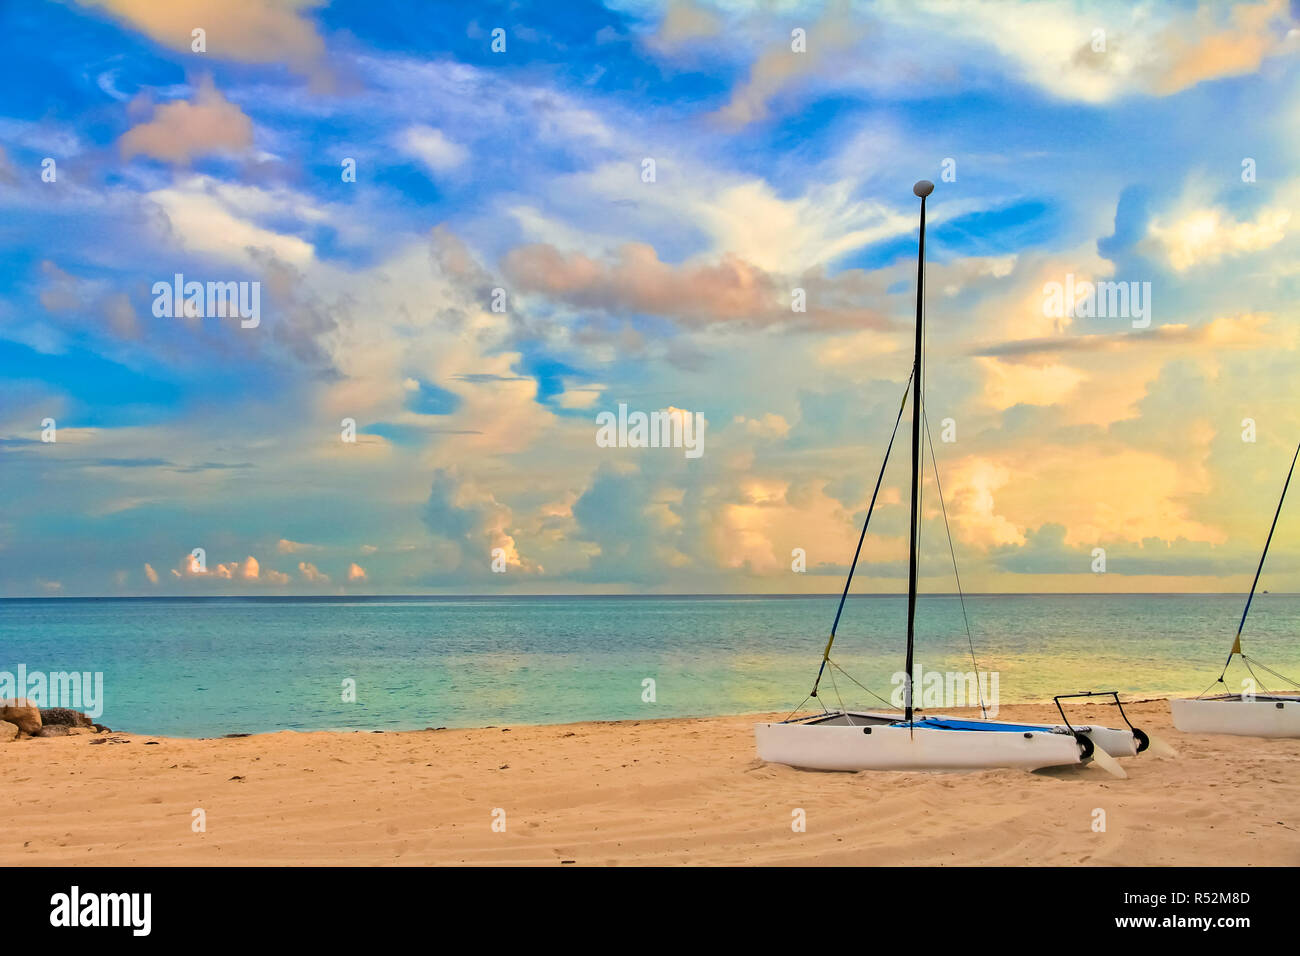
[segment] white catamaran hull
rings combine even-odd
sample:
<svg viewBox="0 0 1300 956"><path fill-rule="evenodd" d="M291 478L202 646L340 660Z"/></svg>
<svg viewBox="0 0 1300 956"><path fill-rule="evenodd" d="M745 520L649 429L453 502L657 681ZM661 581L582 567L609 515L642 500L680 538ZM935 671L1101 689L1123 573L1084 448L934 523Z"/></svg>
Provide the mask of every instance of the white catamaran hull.
<svg viewBox="0 0 1300 956"><path fill-rule="evenodd" d="M765 761L806 769L841 771L880 770L922 770L963 771L1004 768L1029 770L1081 763L1081 747L1073 735L1046 731L969 731L898 727L887 724L862 725L770 722L755 725L758 756Z"/></svg>
<svg viewBox="0 0 1300 956"><path fill-rule="evenodd" d="M1131 757L1139 754L1139 743L1133 732L1127 728L1119 729L1095 725L1084 725L1046 724L1041 726L1044 731L1054 731L1059 734L1077 733L1090 739L1096 748L1101 750L1112 757ZM850 715L853 720L888 723L898 721L897 715L874 712L855 712ZM967 724L989 723L996 726L999 722L966 719ZM952 719L941 716L934 719L943 720Z"/></svg>
<svg viewBox="0 0 1300 956"><path fill-rule="evenodd" d="M1171 699L1170 704L1175 728L1186 733L1223 734L1281 738L1300 738L1300 697L1282 696L1258 697L1248 700L1236 695L1196 699Z"/></svg>
<svg viewBox="0 0 1300 956"><path fill-rule="evenodd" d="M1074 731L1089 738L1096 747L1112 757L1129 757L1138 755L1138 744L1132 731L1126 728L1120 729L1090 725L1074 726ZM1060 731L1068 729L1063 725L1053 725L1053 729Z"/></svg>

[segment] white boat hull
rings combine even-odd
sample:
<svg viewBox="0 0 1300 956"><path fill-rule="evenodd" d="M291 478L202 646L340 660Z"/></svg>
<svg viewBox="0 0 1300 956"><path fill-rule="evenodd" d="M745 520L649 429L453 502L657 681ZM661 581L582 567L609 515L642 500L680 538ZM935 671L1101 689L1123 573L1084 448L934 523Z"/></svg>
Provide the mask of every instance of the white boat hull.
<svg viewBox="0 0 1300 956"><path fill-rule="evenodd" d="M1238 695L1194 699L1171 699L1170 704L1175 728L1186 733L1239 735L1278 738L1300 738L1300 697L1274 695L1267 698L1243 699Z"/></svg>
<svg viewBox="0 0 1300 956"><path fill-rule="evenodd" d="M882 770L909 771L964 771L1004 768L1035 770L1045 767L1078 764L1082 761L1081 746L1072 734L1047 731L977 731L898 727L885 722L850 724L768 722L755 725L759 759L805 769L841 771ZM872 719L867 715L853 715L864 720Z"/></svg>
<svg viewBox="0 0 1300 956"><path fill-rule="evenodd" d="M1088 737L1096 747L1112 757L1127 757L1136 756L1138 752L1138 745L1133 733L1127 728L1118 729L1093 725L1073 726L1074 731ZM1053 725L1053 729L1060 731L1068 729L1063 725Z"/></svg>

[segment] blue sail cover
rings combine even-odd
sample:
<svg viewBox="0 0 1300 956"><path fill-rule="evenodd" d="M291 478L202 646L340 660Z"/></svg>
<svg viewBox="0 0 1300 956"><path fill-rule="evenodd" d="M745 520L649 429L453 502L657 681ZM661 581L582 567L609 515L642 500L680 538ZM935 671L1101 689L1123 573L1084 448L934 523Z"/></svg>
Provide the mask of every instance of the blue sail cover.
<svg viewBox="0 0 1300 956"><path fill-rule="evenodd" d="M927 718L913 722L912 726L925 729L991 732L1051 732L1053 728L1045 725L1038 725L999 723L991 725L983 722L943 718ZM904 727L909 726L906 721L899 721L891 726Z"/></svg>

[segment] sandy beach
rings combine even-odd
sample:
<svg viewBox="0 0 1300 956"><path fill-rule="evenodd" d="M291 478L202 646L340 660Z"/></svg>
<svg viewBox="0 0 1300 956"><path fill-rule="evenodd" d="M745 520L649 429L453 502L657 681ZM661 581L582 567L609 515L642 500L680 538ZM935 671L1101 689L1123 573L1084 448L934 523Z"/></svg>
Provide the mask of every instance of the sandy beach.
<svg viewBox="0 0 1300 956"><path fill-rule="evenodd" d="M289 732L199 741L117 733L22 741L0 747L7 804L0 842L3 865L461 865L721 865L1195 865L1300 864L1300 784L1294 772L1300 741L1190 736L1174 732L1163 700L1130 705L1133 722L1162 736L1181 752L1178 760L1142 755L1122 761L1130 779L1117 779L1092 766L1035 772L993 771L965 774L814 773L761 763L754 757L751 716L377 733ZM1004 719L1048 719L1055 713L1050 705L1003 706ZM1080 721L1115 722L1114 708L1080 706ZM795 809L806 813L806 833L791 829ZM194 832L195 809L202 809L207 832ZM1105 832L1094 830L1098 809L1105 814Z"/></svg>

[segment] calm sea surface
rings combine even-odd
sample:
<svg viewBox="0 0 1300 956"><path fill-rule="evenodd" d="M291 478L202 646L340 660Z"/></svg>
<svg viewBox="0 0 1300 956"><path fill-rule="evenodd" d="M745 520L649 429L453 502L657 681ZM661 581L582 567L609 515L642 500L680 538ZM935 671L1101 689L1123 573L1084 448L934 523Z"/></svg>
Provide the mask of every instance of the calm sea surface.
<svg viewBox="0 0 1300 956"><path fill-rule="evenodd" d="M294 729L402 729L743 713L793 707L809 690L834 613L836 597L648 597L388 598L362 599L0 600L0 671L99 671L104 679L103 723L127 731L183 736ZM1241 596L1037 596L969 596L966 601L980 667L998 671L1001 703L1046 699L1060 691L1115 688L1128 696L1201 691L1217 677L1242 610ZM886 698L902 665L905 598L850 597L833 655L849 673ZM1300 595L1257 596L1245 636L1246 652L1292 677L1300 677ZM918 614L917 658L924 669L970 671L971 663L958 600L923 596ZM878 702L840 677L838 687L846 703L878 706ZM341 701L344 680L356 680L356 704ZM654 680L655 703L642 702L645 680ZM1234 687L1245 671L1236 663L1228 676ZM824 698L834 704L834 690L824 681Z"/></svg>

